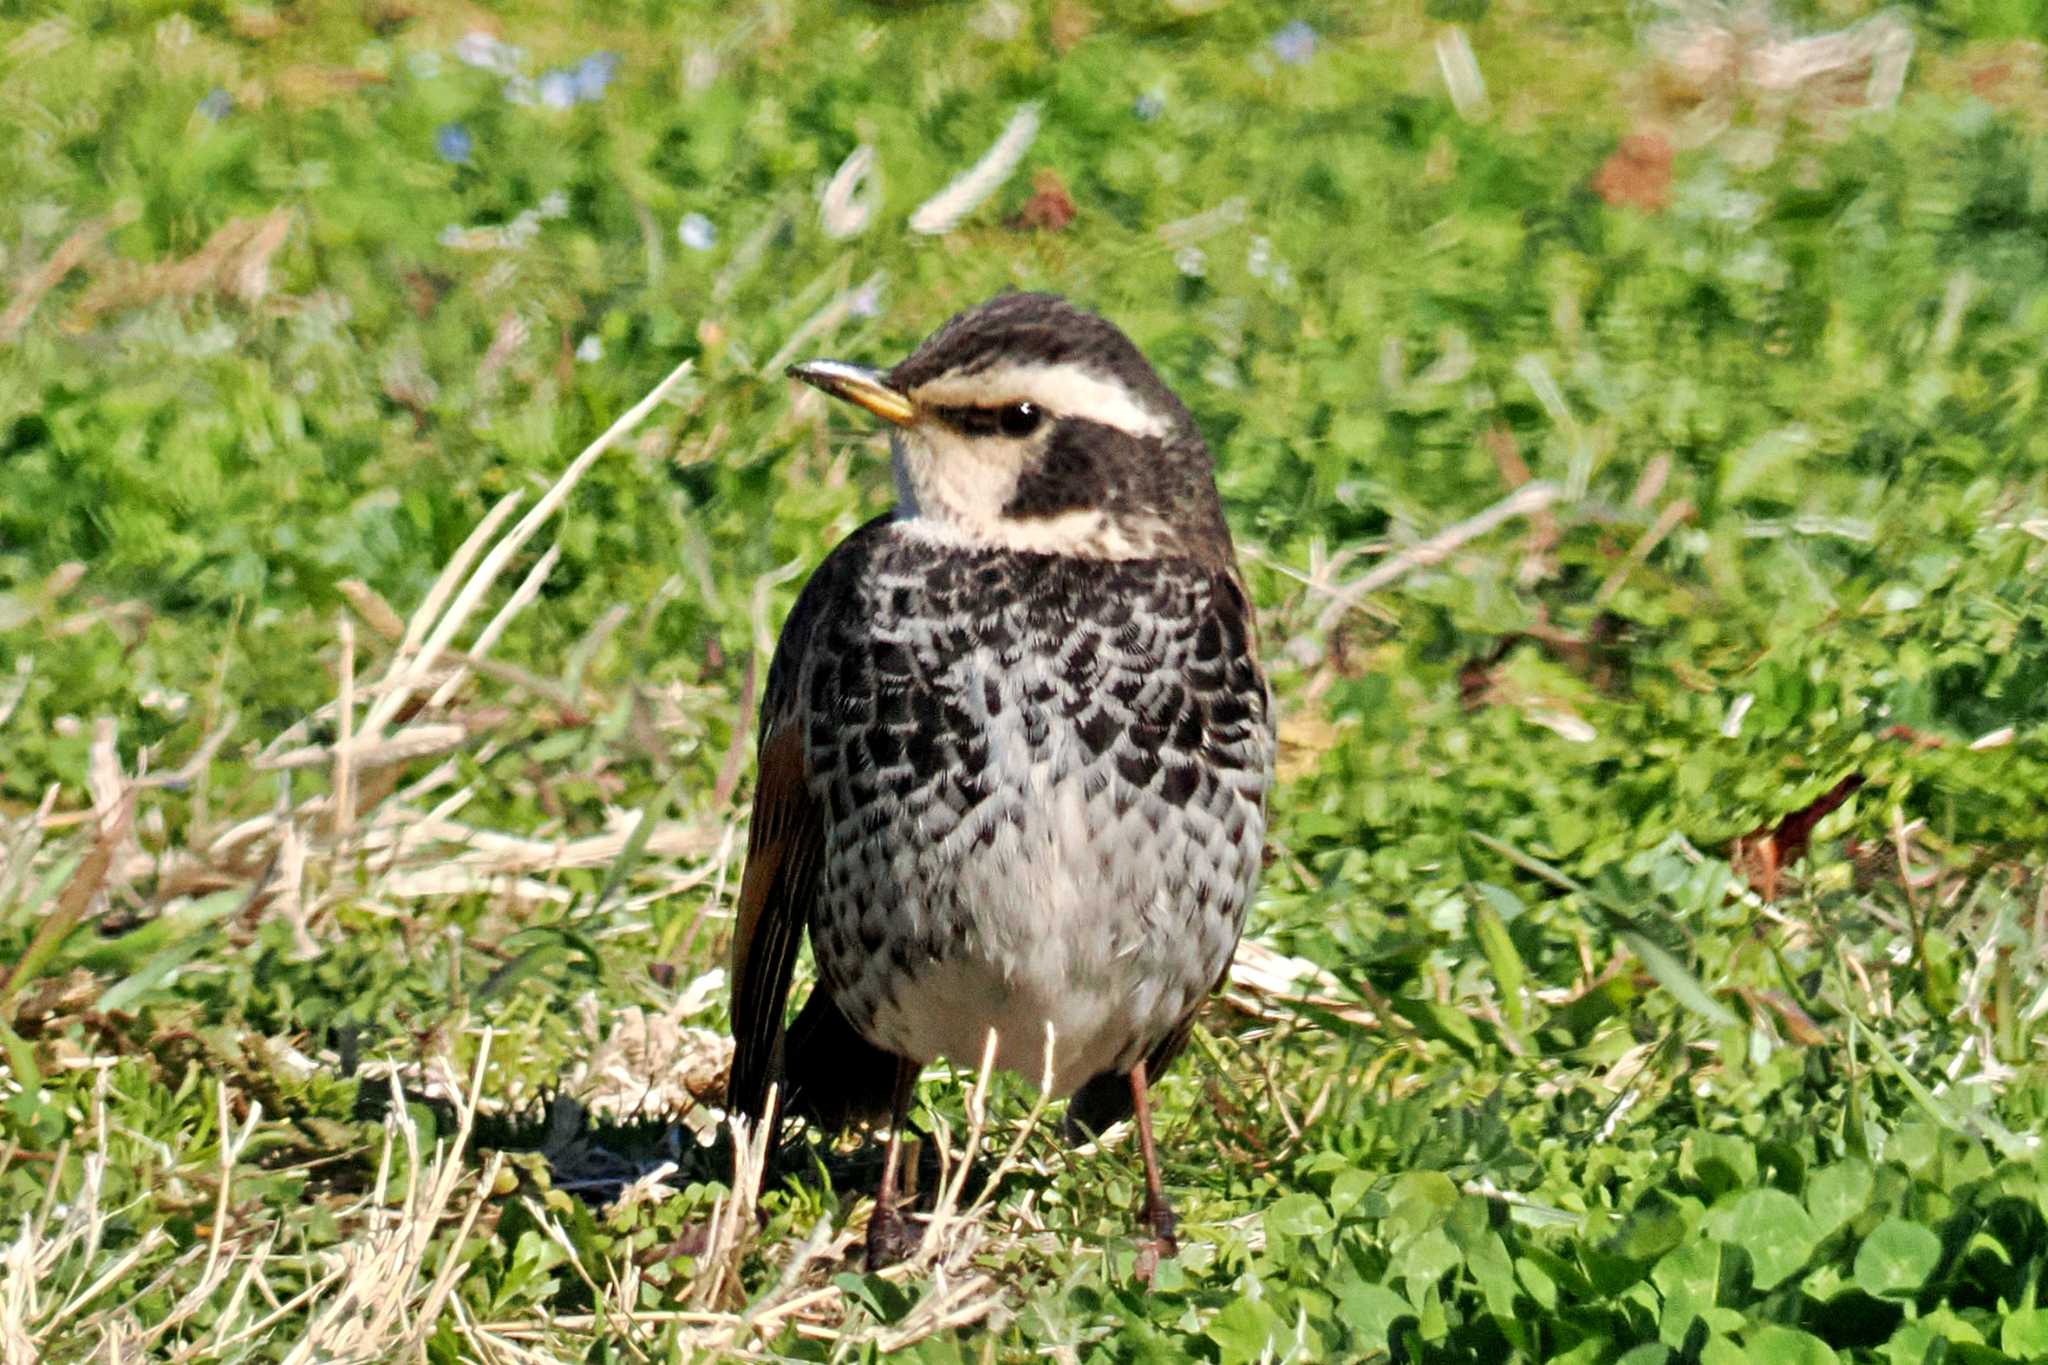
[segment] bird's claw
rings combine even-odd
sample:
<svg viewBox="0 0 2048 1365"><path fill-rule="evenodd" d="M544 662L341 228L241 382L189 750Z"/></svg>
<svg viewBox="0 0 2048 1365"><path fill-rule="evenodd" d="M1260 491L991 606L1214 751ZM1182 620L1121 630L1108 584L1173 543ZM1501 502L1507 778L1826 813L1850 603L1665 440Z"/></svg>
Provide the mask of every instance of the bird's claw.
<svg viewBox="0 0 2048 1365"><path fill-rule="evenodd" d="M1177 1220L1170 1207L1160 1204L1146 1207L1142 1215L1142 1222L1151 1235L1139 1241L1133 1272L1135 1279L1150 1287L1160 1261L1177 1257L1179 1253L1177 1238Z"/></svg>
<svg viewBox="0 0 2048 1365"><path fill-rule="evenodd" d="M919 1249L922 1237L897 1210L877 1208L870 1219L865 1238L865 1269L872 1273L907 1259Z"/></svg>

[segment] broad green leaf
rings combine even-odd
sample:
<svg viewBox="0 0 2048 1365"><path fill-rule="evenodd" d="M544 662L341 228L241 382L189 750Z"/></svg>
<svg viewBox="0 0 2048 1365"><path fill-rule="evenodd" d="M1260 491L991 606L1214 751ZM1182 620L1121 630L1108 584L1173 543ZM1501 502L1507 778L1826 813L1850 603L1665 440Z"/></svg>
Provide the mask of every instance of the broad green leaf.
<svg viewBox="0 0 2048 1365"><path fill-rule="evenodd" d="M1709 1199L1757 1184L1758 1164L1754 1146L1749 1140L1732 1133L1696 1132L1686 1139L1686 1148L1693 1174Z"/></svg>
<svg viewBox="0 0 2048 1365"><path fill-rule="evenodd" d="M1797 1200L1775 1188L1755 1189L1736 1197L1727 1221L1727 1241L1747 1251L1753 1266L1755 1286L1760 1290L1772 1288L1802 1268L1813 1252L1818 1236L1810 1217Z"/></svg>
<svg viewBox="0 0 2048 1365"><path fill-rule="evenodd" d="M2028 1359L2048 1357L2048 1308L2033 1308L2008 1314L2001 1325L1998 1344L2001 1350L2014 1357Z"/></svg>
<svg viewBox="0 0 2048 1365"><path fill-rule="evenodd" d="M1332 1180L1328 1197L1328 1205L1332 1212L1340 1218L1353 1210L1370 1191L1376 1182L1375 1177L1366 1171L1349 1169L1339 1172Z"/></svg>
<svg viewBox="0 0 2048 1365"><path fill-rule="evenodd" d="M1482 901L1495 911L1498 918L1504 923L1511 923L1520 918L1527 910L1521 898L1509 889L1490 882L1480 881L1473 884Z"/></svg>
<svg viewBox="0 0 2048 1365"><path fill-rule="evenodd" d="M1941 1240L1933 1231L1917 1223L1895 1218L1880 1223L1864 1240L1857 1253L1853 1271L1857 1285L1873 1296L1917 1293L1941 1260Z"/></svg>
<svg viewBox="0 0 2048 1365"><path fill-rule="evenodd" d="M1762 1327L1750 1335L1744 1343L1750 1360L1759 1365L1833 1365L1840 1357L1821 1339L1806 1332L1778 1325L1772 1324Z"/></svg>
<svg viewBox="0 0 2048 1365"><path fill-rule="evenodd" d="M1516 1278L1538 1306L1546 1311L1554 1310L1558 1300L1558 1291L1556 1283L1542 1264L1530 1257L1522 1257L1515 1261Z"/></svg>
<svg viewBox="0 0 2048 1365"><path fill-rule="evenodd" d="M1268 1237L1315 1237L1331 1231L1336 1223L1324 1201L1312 1194L1298 1193L1284 1196L1267 1208L1263 1219Z"/></svg>
<svg viewBox="0 0 2048 1365"><path fill-rule="evenodd" d="M33 1047L4 1022L0 1020L0 1050L5 1052L11 1074L10 1079L27 1095L31 1095L42 1086L42 1072L36 1061Z"/></svg>
<svg viewBox="0 0 2048 1365"><path fill-rule="evenodd" d="M1461 1194L1449 1178L1439 1171L1410 1171L1397 1178L1388 1194L1391 1222L1411 1232L1418 1232L1437 1225L1459 1201Z"/></svg>
<svg viewBox="0 0 2048 1365"><path fill-rule="evenodd" d="M1905 1321L1882 1348L1893 1365L1918 1365L1929 1359L1953 1359L1956 1347L1983 1346L1983 1335L1971 1324L1944 1308L1938 1308L1914 1320Z"/></svg>
<svg viewBox="0 0 2048 1365"><path fill-rule="evenodd" d="M1873 1185L1871 1169L1867 1163L1852 1157L1811 1172L1806 1189L1806 1205L1818 1232L1825 1237L1867 1210Z"/></svg>
<svg viewBox="0 0 2048 1365"><path fill-rule="evenodd" d="M1250 1362L1273 1358L1287 1329L1265 1301L1241 1296L1227 1305L1211 1319L1205 1334L1216 1347L1221 1365L1246 1365Z"/></svg>
<svg viewBox="0 0 2048 1365"><path fill-rule="evenodd" d="M1406 1280L1411 1297L1419 1300L1426 1286L1433 1284L1462 1261L1461 1253L1440 1228L1429 1228L1413 1239L1394 1257L1393 1272Z"/></svg>
<svg viewBox="0 0 2048 1365"><path fill-rule="evenodd" d="M865 1307L880 1323L898 1322L914 1303L914 1297L902 1286L891 1282L880 1274L844 1272L834 1277L834 1283L843 1294Z"/></svg>
<svg viewBox="0 0 2048 1365"><path fill-rule="evenodd" d="M1723 1258L1722 1248L1715 1241L1696 1239L1678 1247L1665 1256L1651 1271L1651 1282L1667 1297L1685 1294L1700 1304L1712 1304L1717 1301Z"/></svg>
<svg viewBox="0 0 2048 1365"><path fill-rule="evenodd" d="M1514 1314L1517 1299L1514 1266L1500 1234L1489 1231L1466 1254L1465 1268L1482 1292L1489 1312L1504 1318Z"/></svg>
<svg viewBox="0 0 2048 1365"><path fill-rule="evenodd" d="M1633 930L1625 930L1620 935L1654 978L1683 1005L1704 1020L1718 1027L1733 1027L1737 1022L1734 1014L1712 997L1691 971L1647 935Z"/></svg>
<svg viewBox="0 0 2048 1365"><path fill-rule="evenodd" d="M1381 1285L1358 1285L1348 1289L1339 1296L1338 1309L1344 1325L1352 1335L1358 1346L1367 1351L1387 1350L1389 1329L1400 1319L1416 1317L1414 1308L1398 1293Z"/></svg>
<svg viewBox="0 0 2048 1365"><path fill-rule="evenodd" d="M1610 1254L1641 1262L1656 1260L1680 1244L1688 1230L1683 1211L1676 1202L1659 1191L1653 1190L1645 1194L1628 1214L1620 1229L1607 1243L1604 1249Z"/></svg>
<svg viewBox="0 0 2048 1365"><path fill-rule="evenodd" d="M1711 1336L1700 1351L1700 1365L1747 1365L1751 1358L1743 1349L1725 1336Z"/></svg>
<svg viewBox="0 0 2048 1365"><path fill-rule="evenodd" d="M1616 901L1504 841L1473 830L1471 839L1553 884L1582 896L1609 916L1612 928L1644 965L1651 975L1688 1009L1716 1027L1731 1028L1737 1024L1736 1016L1712 997L1690 971L1638 926L1635 916Z"/></svg>

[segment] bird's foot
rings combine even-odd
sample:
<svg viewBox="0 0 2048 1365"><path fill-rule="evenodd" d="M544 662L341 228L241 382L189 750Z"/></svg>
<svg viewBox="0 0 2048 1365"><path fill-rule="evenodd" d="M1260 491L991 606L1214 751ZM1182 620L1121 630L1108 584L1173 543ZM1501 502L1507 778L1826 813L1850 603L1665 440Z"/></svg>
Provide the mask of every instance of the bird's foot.
<svg viewBox="0 0 2048 1365"><path fill-rule="evenodd" d="M1148 1205L1141 1215L1144 1227L1151 1235L1139 1241L1133 1272L1135 1278L1147 1286L1151 1285L1160 1260L1178 1257L1177 1219L1169 1206L1162 1202Z"/></svg>
<svg viewBox="0 0 2048 1365"><path fill-rule="evenodd" d="M878 1207L871 1216L867 1229L865 1243L865 1269L871 1273L906 1260L920 1248L922 1237L896 1209Z"/></svg>

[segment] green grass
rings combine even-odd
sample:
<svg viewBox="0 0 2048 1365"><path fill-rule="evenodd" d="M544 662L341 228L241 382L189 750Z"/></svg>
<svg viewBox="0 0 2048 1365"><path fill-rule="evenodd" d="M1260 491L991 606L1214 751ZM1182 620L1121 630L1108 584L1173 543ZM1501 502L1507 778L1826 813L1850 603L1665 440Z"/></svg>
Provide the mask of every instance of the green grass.
<svg viewBox="0 0 2048 1365"><path fill-rule="evenodd" d="M2048 1358L2048 422L2048 106L2039 98L2038 6L1923 0L1847 37L1913 41L1897 104L1865 109L1867 62L1774 94L1698 67L1716 11L1441 0L1406 6L1102 5L468 7L383 0L358 7L86 6L0 11L0 810L0 1361L83 1359L109 1341L185 1358L975 1359L2016 1360ZM1283 773L1251 964L1161 1092L1162 1139L1187 1251L1147 1293L1132 1281L1132 1144L1069 1153L1001 1078L975 1131L964 1083L924 1085L925 1188L974 1155L920 1262L878 1278L855 1271L873 1148L806 1147L753 1199L719 1114L725 930L744 837L753 681L804 570L890 496L879 436L779 377L785 357L894 358L953 311L1006 286L1060 289L1122 323L1203 423L1256 596L1283 720ZM508 529L585 445L684 361L689 371L449 622L474 665L455 678L403 635L474 528L513 495ZM943 236L905 225L1030 102L1042 128L1015 174ZM871 222L832 236L817 193L859 145L879 162ZM1819 1L1719 35L1756 51L1864 19L1859 4ZM1667 185L1649 157L1630 203L1599 170L1630 132L1677 143ZM545 77L608 50L619 62L597 97L555 109ZM480 23L514 45L522 87L455 54ZM1078 210L1061 231L1022 217L1047 172ZM1453 105L1454 22L1471 43L1486 99ZM1807 835L1786 825L1851 775L1863 781ZM333 753L370 724L413 749Z"/></svg>

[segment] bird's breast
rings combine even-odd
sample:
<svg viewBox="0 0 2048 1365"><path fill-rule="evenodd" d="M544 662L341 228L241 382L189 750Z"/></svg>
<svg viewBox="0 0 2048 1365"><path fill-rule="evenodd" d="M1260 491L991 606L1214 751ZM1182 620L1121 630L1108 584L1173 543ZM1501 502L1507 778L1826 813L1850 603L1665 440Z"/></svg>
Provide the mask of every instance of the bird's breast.
<svg viewBox="0 0 2048 1365"><path fill-rule="evenodd" d="M850 1020L881 1045L925 1061L940 1053L972 1065L990 1028L998 1032L1002 1063L1037 1078L1046 1026L1054 1029L1057 1091L1129 1061L1172 1027L1216 981L1230 956L1257 873L1273 747L1264 687L1239 624L1225 627L1200 574L1121 571L1036 582L1011 556L879 567L863 586L863 608L823 640L807 681L807 761L826 819L825 859L812 926L821 974Z"/></svg>

